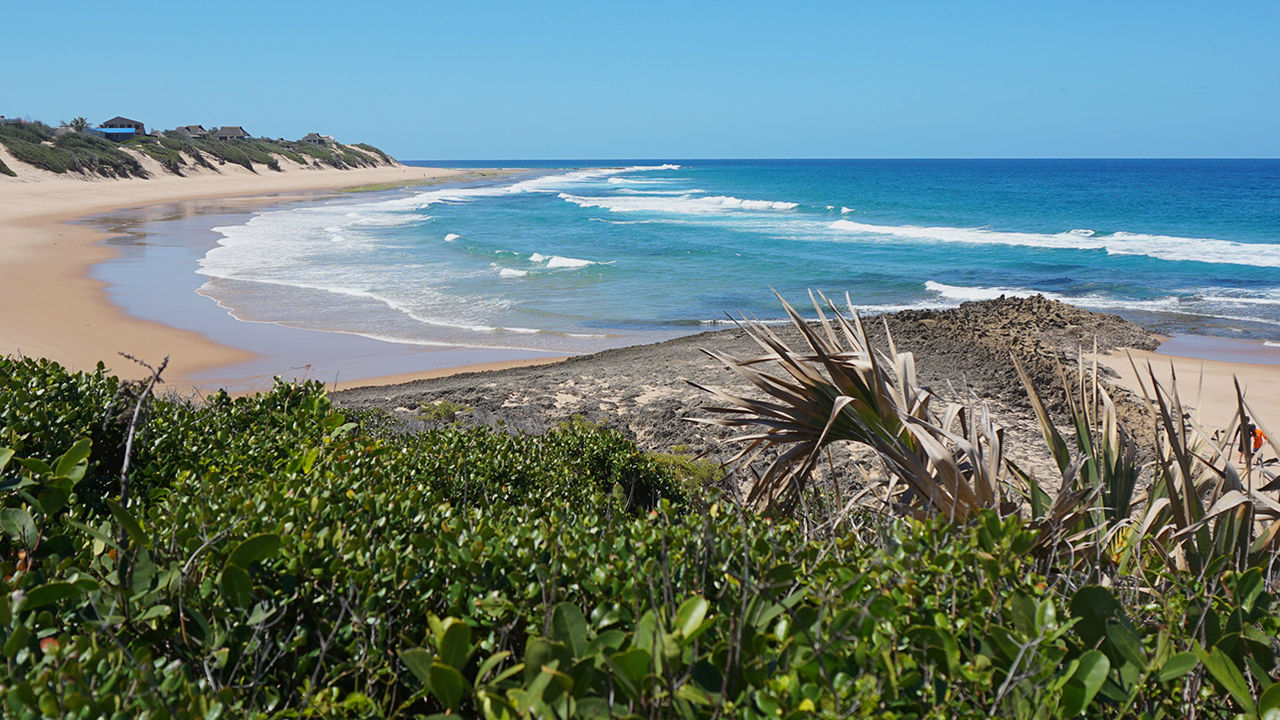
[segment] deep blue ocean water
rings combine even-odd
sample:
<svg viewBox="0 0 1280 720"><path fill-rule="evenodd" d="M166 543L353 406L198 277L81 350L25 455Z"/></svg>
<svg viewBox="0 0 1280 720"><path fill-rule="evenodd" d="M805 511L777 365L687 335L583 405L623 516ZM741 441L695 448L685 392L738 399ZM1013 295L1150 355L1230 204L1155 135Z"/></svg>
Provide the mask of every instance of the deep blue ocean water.
<svg viewBox="0 0 1280 720"><path fill-rule="evenodd" d="M395 190L266 211L241 224L217 228L223 239L200 263L210 282L201 290L244 319L271 321L408 342L584 351L709 329L731 312L777 319L782 313L771 289L798 303L810 287L851 301L865 312L953 306L965 300L1038 293L1094 309L1119 313L1157 329L1280 340L1280 160L971 160L629 161L437 163L449 166L516 166L537 168L494 183Z"/></svg>

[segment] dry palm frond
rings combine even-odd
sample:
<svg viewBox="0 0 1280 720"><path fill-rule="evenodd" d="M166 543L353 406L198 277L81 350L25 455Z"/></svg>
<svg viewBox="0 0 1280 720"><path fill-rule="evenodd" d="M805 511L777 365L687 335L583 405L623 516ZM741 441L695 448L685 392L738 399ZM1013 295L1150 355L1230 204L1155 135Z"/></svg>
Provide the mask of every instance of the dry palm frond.
<svg viewBox="0 0 1280 720"><path fill-rule="evenodd" d="M1168 390L1157 381L1152 367L1147 367L1161 430L1157 451L1156 478L1141 525L1146 536L1159 539L1167 550L1166 563L1178 570L1199 570L1214 556L1228 555L1241 567L1260 554L1275 553L1280 532L1280 503L1266 496L1254 478L1253 456L1246 442L1242 458L1244 473L1235 465L1233 440L1248 417L1260 423L1236 382L1237 412L1228 430L1215 438L1182 410L1175 377Z"/></svg>
<svg viewBox="0 0 1280 720"><path fill-rule="evenodd" d="M889 493L910 513L938 513L953 518L965 518L986 507L1008 512L1010 505L1003 499L1003 438L984 408L974 422L970 410L952 406L940 418L930 413L931 392L917 384L913 355L897 352L889 335L890 356L872 349L861 321L847 297L848 318L826 296L811 296L819 320L816 329L779 296L807 351L796 351L764 324L743 318L741 325L765 353L753 358L736 358L723 353L707 352L765 394L769 399L753 399L694 384L718 398L721 404L707 409L718 417L694 420L715 425L757 429L734 440L744 446L728 463L741 468L771 450L778 454L749 490L747 502L765 509L789 509L798 499L824 448L837 441L849 441L870 447L889 470L884 483L903 486L903 493ZM758 367L772 364L772 372Z"/></svg>

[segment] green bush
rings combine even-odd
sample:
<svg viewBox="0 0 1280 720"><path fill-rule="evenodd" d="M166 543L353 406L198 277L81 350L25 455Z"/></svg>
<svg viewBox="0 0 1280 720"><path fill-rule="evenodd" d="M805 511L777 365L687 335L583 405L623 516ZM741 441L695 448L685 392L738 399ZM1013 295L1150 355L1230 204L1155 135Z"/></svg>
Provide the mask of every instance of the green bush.
<svg viewBox="0 0 1280 720"><path fill-rule="evenodd" d="M10 168L5 164L3 160L0 160L0 174L2 174L13 177L16 177L16 173Z"/></svg>
<svg viewBox="0 0 1280 720"><path fill-rule="evenodd" d="M125 143L126 146L139 150L161 163L165 170L173 174L182 176L182 169L187 163L177 149L167 147L154 137L146 136L139 136Z"/></svg>
<svg viewBox="0 0 1280 720"><path fill-rule="evenodd" d="M356 143L351 147L359 148L374 154L378 156L384 163L389 165L394 163L393 159L383 151L376 147L366 143Z"/></svg>
<svg viewBox="0 0 1280 720"><path fill-rule="evenodd" d="M147 177L146 172L134 157L122 151L113 143L105 139L79 133L68 133L54 137L47 127L36 122L19 126L0 126L0 141L17 160L54 173L83 172L110 177Z"/></svg>
<svg viewBox="0 0 1280 720"><path fill-rule="evenodd" d="M1099 586L1089 573L1047 566L1031 552L1037 531L986 512L965 524L863 517L856 531L827 536L799 524L742 513L725 501L688 492L680 464L651 456L610 430L575 422L538 437L453 427L415 435L396 434L382 412L344 417L316 384L284 385L251 397L210 396L198 405L162 399L145 406L131 458L129 503L120 505L120 462L139 388L104 373L69 373L48 361L2 360L0 369L0 614L0 684L5 717L208 717L419 717L445 712L468 717L923 717L1230 716L1275 708L1280 613L1273 602L1274 579L1257 568L1242 572L1211 568L1199 578L1167 573L1157 596Z"/></svg>

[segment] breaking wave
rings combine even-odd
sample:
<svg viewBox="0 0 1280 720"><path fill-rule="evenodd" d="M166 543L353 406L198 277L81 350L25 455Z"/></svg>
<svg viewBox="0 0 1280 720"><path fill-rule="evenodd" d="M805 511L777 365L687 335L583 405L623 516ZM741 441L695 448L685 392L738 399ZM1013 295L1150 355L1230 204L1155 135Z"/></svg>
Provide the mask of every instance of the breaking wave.
<svg viewBox="0 0 1280 720"><path fill-rule="evenodd" d="M890 226L838 220L829 224L831 229L843 232L949 243L990 244L1076 250L1101 250L1113 255L1140 255L1168 261L1195 262L1272 267L1280 267L1280 244L1246 243L1209 238L1194 238L1122 232L1100 234L1088 229L1080 229L1053 234L1001 231L979 228L932 227L906 225Z"/></svg>
<svg viewBox="0 0 1280 720"><path fill-rule="evenodd" d="M746 199L721 195L699 196L685 194L677 197L644 195L608 196L583 196L560 192L558 198L585 208L599 208L614 212L656 212L680 214L708 214L729 211L787 211L795 209L799 204L792 202Z"/></svg>

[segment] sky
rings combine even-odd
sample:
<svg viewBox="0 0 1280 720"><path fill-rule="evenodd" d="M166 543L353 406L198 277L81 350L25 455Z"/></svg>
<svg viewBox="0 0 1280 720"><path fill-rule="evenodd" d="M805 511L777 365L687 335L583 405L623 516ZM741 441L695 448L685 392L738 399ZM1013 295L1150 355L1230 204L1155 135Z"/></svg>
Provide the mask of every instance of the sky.
<svg viewBox="0 0 1280 720"><path fill-rule="evenodd" d="M345 142L371 142L401 159L1040 157L1280 157L1280 2L1088 2L804 2L604 2L398 2L283 1L183 3L134 0L125 4L63 0L56 3L13 3L5 9L6 71L0 74L0 114L56 122L81 115L96 123L121 114L161 129L186 124L241 125L254 135L295 138L313 130Z"/></svg>

